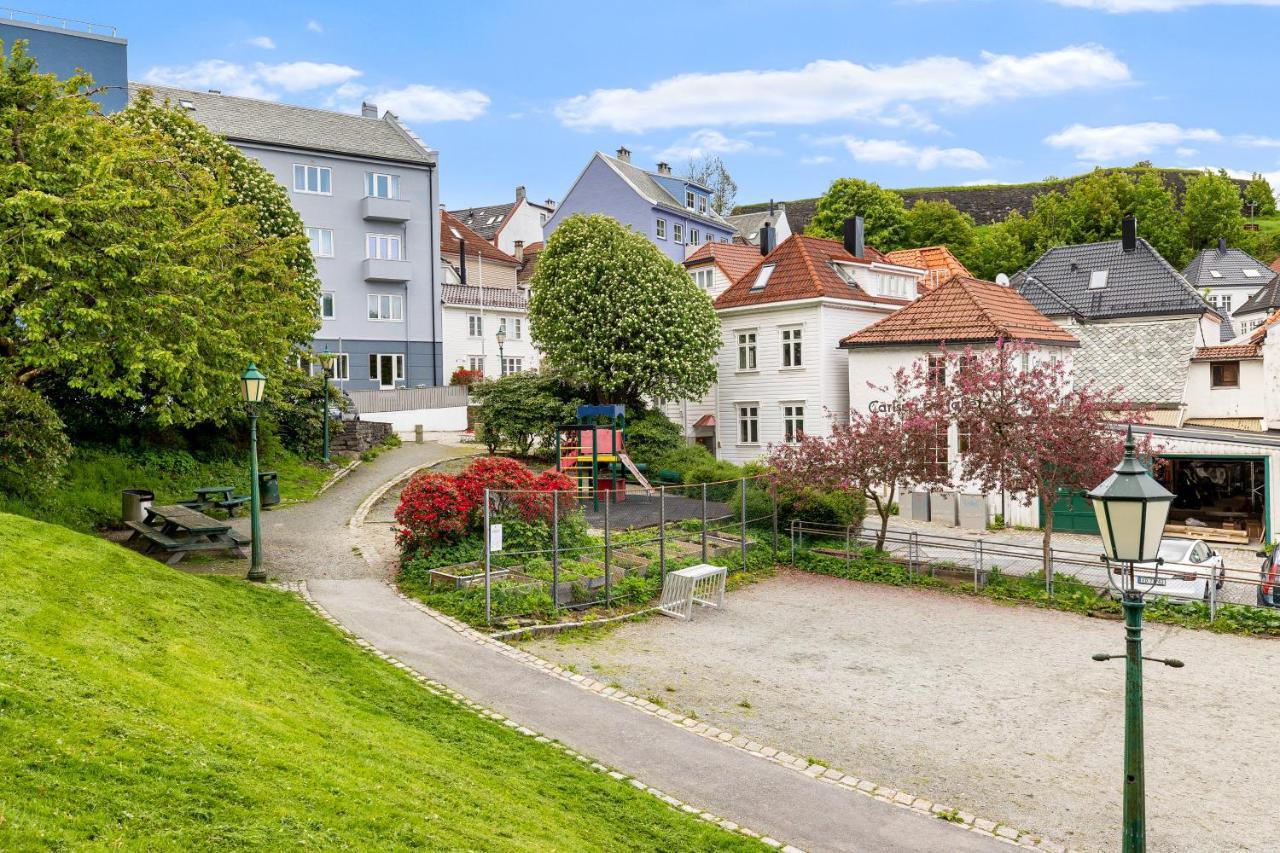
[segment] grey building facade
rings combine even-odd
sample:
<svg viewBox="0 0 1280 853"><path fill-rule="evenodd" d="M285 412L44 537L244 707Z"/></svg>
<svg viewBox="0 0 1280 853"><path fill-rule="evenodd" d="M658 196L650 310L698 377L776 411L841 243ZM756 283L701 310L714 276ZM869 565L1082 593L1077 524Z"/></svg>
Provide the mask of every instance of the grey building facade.
<svg viewBox="0 0 1280 853"><path fill-rule="evenodd" d="M374 105L366 105L361 116L250 99L133 83L134 90L151 89L156 98L181 108L266 167L287 190L307 229L321 282L320 330L312 346L338 354L332 375L339 384L353 391L443 385L442 318L439 302L438 157L389 112L379 117Z"/></svg>
<svg viewBox="0 0 1280 853"><path fill-rule="evenodd" d="M119 37L112 26L11 10L0 10L0 42L7 54L16 40L27 41L27 52L37 61L38 71L55 74L59 79L67 79L80 69L92 75L95 87L102 87L103 91L95 96L105 113L123 109L128 100L127 40Z"/></svg>

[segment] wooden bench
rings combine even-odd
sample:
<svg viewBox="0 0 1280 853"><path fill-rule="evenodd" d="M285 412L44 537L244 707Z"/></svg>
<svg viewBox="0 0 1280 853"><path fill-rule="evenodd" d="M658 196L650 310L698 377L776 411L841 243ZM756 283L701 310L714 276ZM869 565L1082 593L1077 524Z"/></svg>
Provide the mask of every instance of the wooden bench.
<svg viewBox="0 0 1280 853"><path fill-rule="evenodd" d="M251 496L235 496L230 498L216 501L215 506L226 511L228 515L234 517L238 508L252 501Z"/></svg>
<svg viewBox="0 0 1280 853"><path fill-rule="evenodd" d="M234 531L228 531L213 538L177 538L164 532L161 528L130 520L126 525L133 531L130 540L140 537L148 541L144 553L149 555L158 549L166 552L165 564L175 565L188 553L200 551L236 551L238 556L243 557L242 547L250 543L250 539Z"/></svg>

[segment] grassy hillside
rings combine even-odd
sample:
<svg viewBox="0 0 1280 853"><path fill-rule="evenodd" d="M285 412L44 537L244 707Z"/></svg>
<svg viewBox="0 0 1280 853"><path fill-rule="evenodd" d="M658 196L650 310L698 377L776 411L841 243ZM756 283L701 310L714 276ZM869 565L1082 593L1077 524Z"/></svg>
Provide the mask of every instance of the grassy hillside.
<svg viewBox="0 0 1280 853"><path fill-rule="evenodd" d="M746 848L754 842L726 833L590 770L557 751L468 713L422 690L409 677L352 646L291 595L234 581L185 575L108 543L50 525L0 513L0 850L122 846L129 849L283 848L553 850Z"/></svg>

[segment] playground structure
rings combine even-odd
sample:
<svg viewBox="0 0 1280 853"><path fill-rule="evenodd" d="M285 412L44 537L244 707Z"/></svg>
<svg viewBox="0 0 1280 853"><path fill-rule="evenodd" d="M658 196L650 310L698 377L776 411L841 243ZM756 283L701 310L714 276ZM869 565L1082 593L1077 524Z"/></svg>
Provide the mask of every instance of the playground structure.
<svg viewBox="0 0 1280 853"><path fill-rule="evenodd" d="M577 408L575 423L558 427L556 434L556 452L557 468L575 481L580 500L591 500L593 508L598 509L601 500L620 502L626 498L626 473L648 494L654 494L654 489L625 451L625 406L611 405L582 405Z"/></svg>

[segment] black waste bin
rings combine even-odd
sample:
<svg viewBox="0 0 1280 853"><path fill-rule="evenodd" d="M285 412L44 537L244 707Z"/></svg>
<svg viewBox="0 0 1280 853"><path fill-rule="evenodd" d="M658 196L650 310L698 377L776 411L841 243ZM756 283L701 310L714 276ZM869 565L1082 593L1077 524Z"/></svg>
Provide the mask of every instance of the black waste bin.
<svg viewBox="0 0 1280 853"><path fill-rule="evenodd" d="M121 516L123 522L135 521L139 522L143 521L146 515L146 511L151 505L155 497L153 491L141 489L127 489L122 491L122 511Z"/></svg>
<svg viewBox="0 0 1280 853"><path fill-rule="evenodd" d="M280 493L277 472L260 472L258 476L259 483L260 506L272 506L280 503Z"/></svg>

